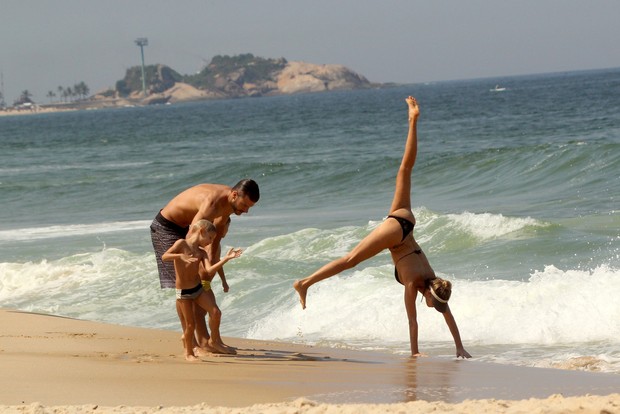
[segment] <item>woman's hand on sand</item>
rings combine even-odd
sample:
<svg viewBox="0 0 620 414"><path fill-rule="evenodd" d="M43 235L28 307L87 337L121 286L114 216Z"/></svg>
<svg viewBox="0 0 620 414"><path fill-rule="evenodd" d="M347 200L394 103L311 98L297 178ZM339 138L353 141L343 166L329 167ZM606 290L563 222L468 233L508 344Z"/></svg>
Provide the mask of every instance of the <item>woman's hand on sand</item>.
<svg viewBox="0 0 620 414"><path fill-rule="evenodd" d="M459 348L458 350L457 348L456 357L458 358L460 357L464 359L467 358L471 358L471 355L463 348Z"/></svg>

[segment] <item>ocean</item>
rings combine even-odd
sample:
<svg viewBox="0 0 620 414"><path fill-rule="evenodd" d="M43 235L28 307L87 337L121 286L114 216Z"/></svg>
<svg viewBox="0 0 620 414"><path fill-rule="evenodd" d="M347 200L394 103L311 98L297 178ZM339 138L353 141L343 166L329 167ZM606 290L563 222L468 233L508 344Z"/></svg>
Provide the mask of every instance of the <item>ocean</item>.
<svg viewBox="0 0 620 414"><path fill-rule="evenodd" d="M223 313L222 335L386 352L408 356L409 342L402 286L394 280L390 255L386 252L310 288L306 310L302 310L291 283L350 250L387 216L407 132L405 96L414 95L420 103L418 159L413 173L412 202L417 221L415 235L438 275L453 282L451 304L465 347L476 360L517 365L620 372L620 69L414 84L379 89L186 103L170 105L0 117L0 307L127 325L180 331L172 290L161 290L148 228L154 216L174 195L191 186L205 182L233 185L241 178L252 177L261 187L261 199L248 215L235 216L222 248L243 247L244 255L224 266L231 291L225 294L216 280L213 288ZM440 313L418 303L420 351L437 358L454 358L454 343Z"/></svg>

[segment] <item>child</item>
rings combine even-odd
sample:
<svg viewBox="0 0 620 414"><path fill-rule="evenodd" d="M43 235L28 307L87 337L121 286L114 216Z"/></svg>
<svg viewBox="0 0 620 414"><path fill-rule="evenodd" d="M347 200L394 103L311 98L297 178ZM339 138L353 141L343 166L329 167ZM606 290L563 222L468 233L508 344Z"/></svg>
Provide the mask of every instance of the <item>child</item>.
<svg viewBox="0 0 620 414"><path fill-rule="evenodd" d="M207 311L199 306L194 306L194 310L196 331L196 336L199 341L199 346L194 351L200 355L206 351L222 353L223 348L226 354L236 354L236 349L223 343L219 334L219 328L221 321L221 311L217 305L214 293L211 287L211 283L216 273L220 276L224 292L228 292L229 288L224 274L221 267L220 269L208 271L202 263L199 267L199 273L202 285L205 292L212 304L212 308L207 310L209 314L209 326L212 332L217 334L209 336L205 320ZM227 234L231 221L230 216L222 227L221 236L222 240ZM221 248L219 245L216 253L218 258L221 253ZM209 257L209 263L213 264L213 260Z"/></svg>
<svg viewBox="0 0 620 414"><path fill-rule="evenodd" d="M199 274L199 268L202 263L206 272L215 272L230 260L239 257L243 251L231 248L225 256L215 264L211 265L208 260L208 256L205 249L214 239L216 232L215 226L209 220L199 220L191 226L186 238L177 240L162 256L162 261L174 261L176 294L180 320L183 328L183 339L185 350L185 359L192 362L200 360L195 356L193 349L195 322L193 308L195 304L206 310L212 309L214 305L203 289ZM216 344L221 341L218 328L215 333L212 326L212 343ZM227 351L223 347L221 351Z"/></svg>

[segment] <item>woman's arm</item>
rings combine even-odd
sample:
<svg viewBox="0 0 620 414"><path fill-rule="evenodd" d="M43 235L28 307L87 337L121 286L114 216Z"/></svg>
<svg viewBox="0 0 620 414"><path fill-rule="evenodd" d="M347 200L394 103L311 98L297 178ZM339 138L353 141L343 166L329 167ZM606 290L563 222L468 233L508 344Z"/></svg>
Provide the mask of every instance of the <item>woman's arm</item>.
<svg viewBox="0 0 620 414"><path fill-rule="evenodd" d="M405 287L405 304L408 320L410 339L411 352L412 356L421 356L418 347L418 333L417 312L415 302L417 295L417 290L413 284L414 283L408 283Z"/></svg>
<svg viewBox="0 0 620 414"><path fill-rule="evenodd" d="M467 358L471 358L471 355L464 349L459 332L458 327L449 307L443 314L444 318L449 329L453 337L456 347L456 355L458 359L458 357Z"/></svg>

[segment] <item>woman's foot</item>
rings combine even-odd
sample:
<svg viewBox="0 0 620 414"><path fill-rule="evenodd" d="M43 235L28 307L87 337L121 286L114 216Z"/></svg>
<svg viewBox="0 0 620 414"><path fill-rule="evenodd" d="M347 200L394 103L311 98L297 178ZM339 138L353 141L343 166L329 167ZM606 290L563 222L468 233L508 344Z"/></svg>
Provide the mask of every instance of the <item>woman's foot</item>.
<svg viewBox="0 0 620 414"><path fill-rule="evenodd" d="M411 96L405 99L408 105L408 111L409 121L416 120L419 115L419 107L415 98Z"/></svg>
<svg viewBox="0 0 620 414"><path fill-rule="evenodd" d="M302 304L302 309L306 309L306 302L307 288L306 288L302 286L302 282L301 280L297 280L293 285L294 289L296 290L299 295L301 306Z"/></svg>

